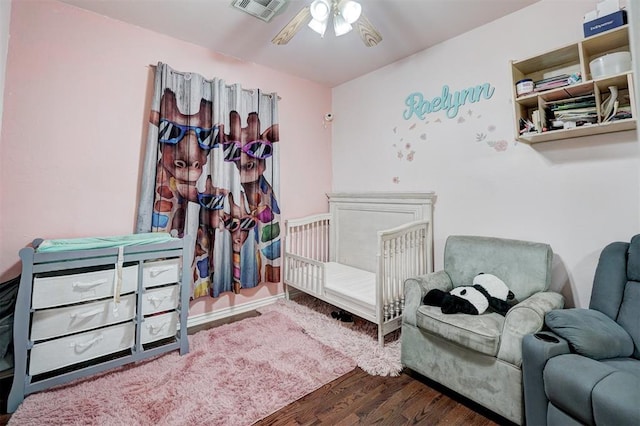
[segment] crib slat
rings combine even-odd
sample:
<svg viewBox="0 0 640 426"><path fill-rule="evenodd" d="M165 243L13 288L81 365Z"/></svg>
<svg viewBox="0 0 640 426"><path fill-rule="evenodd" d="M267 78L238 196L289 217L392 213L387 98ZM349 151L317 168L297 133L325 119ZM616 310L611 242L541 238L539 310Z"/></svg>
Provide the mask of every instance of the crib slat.
<svg viewBox="0 0 640 426"><path fill-rule="evenodd" d="M400 271L399 259L400 247L400 242L397 237L392 240L392 248L393 272L390 280L389 287L389 298L388 302L390 306L390 316L391 318L395 317L395 292L396 280Z"/></svg>

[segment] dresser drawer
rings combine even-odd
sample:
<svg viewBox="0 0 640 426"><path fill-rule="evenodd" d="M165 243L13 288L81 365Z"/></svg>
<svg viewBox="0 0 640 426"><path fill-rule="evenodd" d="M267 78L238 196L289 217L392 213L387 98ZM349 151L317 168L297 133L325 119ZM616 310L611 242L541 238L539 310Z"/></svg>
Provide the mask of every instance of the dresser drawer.
<svg viewBox="0 0 640 426"><path fill-rule="evenodd" d="M92 300L113 296L114 290L114 281L115 269L110 269L83 273L48 277L34 277L33 282L32 309L39 309ZM137 291L138 265L123 267L121 295Z"/></svg>
<svg viewBox="0 0 640 426"><path fill-rule="evenodd" d="M174 311L168 313L146 317L141 327L141 340L142 344L150 343L151 342L176 335L176 332L179 326L178 312Z"/></svg>
<svg viewBox="0 0 640 426"><path fill-rule="evenodd" d="M135 293L122 296L119 304L114 304L113 298L106 299L95 302L84 303L72 306L35 311L33 315L30 338L35 341L71 334L131 319L135 317L136 303ZM114 312L114 305L118 307Z"/></svg>
<svg viewBox="0 0 640 426"><path fill-rule="evenodd" d="M175 309L178 305L180 291L178 284L175 285L157 288L145 291L142 297L142 314L147 315L168 310Z"/></svg>
<svg viewBox="0 0 640 426"><path fill-rule="evenodd" d="M147 288L166 284L177 283L180 279L180 264L181 260L178 258L160 261L146 262L143 266L143 286Z"/></svg>
<svg viewBox="0 0 640 426"><path fill-rule="evenodd" d="M34 375L53 370L113 353L133 347L135 335L135 327L133 321L124 323L92 331L35 344L30 352L29 374Z"/></svg>

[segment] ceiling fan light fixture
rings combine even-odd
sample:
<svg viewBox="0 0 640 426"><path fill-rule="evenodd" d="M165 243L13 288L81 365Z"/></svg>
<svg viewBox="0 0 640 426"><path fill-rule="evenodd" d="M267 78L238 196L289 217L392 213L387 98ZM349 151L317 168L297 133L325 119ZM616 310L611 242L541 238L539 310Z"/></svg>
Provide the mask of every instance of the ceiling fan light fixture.
<svg viewBox="0 0 640 426"><path fill-rule="evenodd" d="M310 6L310 12L313 19L321 22L328 20L329 15L331 8L330 4L328 0L314 0Z"/></svg>
<svg viewBox="0 0 640 426"><path fill-rule="evenodd" d="M313 0L310 4L306 5L288 22L272 40L275 45L286 45L305 24L323 38L331 19L333 28L336 36L341 36L350 32L355 28L359 36L367 47L372 47L377 45L383 40L381 35L362 12L362 7L359 1L351 0ZM241 0L245 1L289 1L287 0Z"/></svg>
<svg viewBox="0 0 640 426"><path fill-rule="evenodd" d="M322 37L324 36L327 26L328 22L328 18L323 21L316 20L315 18L309 22L308 26Z"/></svg>
<svg viewBox="0 0 640 426"><path fill-rule="evenodd" d="M339 8L339 12L346 21L347 23L352 24L357 21L360 17L362 11L362 7L358 2L351 0L347 0L340 3Z"/></svg>
<svg viewBox="0 0 640 426"><path fill-rule="evenodd" d="M352 26L347 21L341 14L337 13L334 17L333 21L335 34L337 36L341 36L348 33L352 30Z"/></svg>

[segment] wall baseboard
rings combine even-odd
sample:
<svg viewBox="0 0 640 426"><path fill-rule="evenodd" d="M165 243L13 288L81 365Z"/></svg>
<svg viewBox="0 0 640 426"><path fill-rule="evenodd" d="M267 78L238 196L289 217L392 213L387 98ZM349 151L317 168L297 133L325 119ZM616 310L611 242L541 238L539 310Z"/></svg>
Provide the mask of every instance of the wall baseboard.
<svg viewBox="0 0 640 426"><path fill-rule="evenodd" d="M211 322L247 312L275 303L279 300L285 298L285 294L282 293L277 295L264 298L254 301L214 311L193 316L189 316L187 322L187 328L197 326Z"/></svg>

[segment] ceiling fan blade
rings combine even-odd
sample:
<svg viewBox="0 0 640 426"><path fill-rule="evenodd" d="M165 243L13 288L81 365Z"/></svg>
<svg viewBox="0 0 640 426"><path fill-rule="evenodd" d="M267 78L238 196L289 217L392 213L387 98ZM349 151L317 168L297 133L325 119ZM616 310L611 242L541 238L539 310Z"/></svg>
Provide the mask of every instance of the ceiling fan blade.
<svg viewBox="0 0 640 426"><path fill-rule="evenodd" d="M372 47L377 45L381 40L382 42L382 37L378 31L374 27L368 19L362 14L359 19L353 24L357 30L362 40L367 47Z"/></svg>
<svg viewBox="0 0 640 426"><path fill-rule="evenodd" d="M279 45L283 45L288 43L305 23L310 17L310 6L306 6L295 15L276 36L272 39L272 43Z"/></svg>

